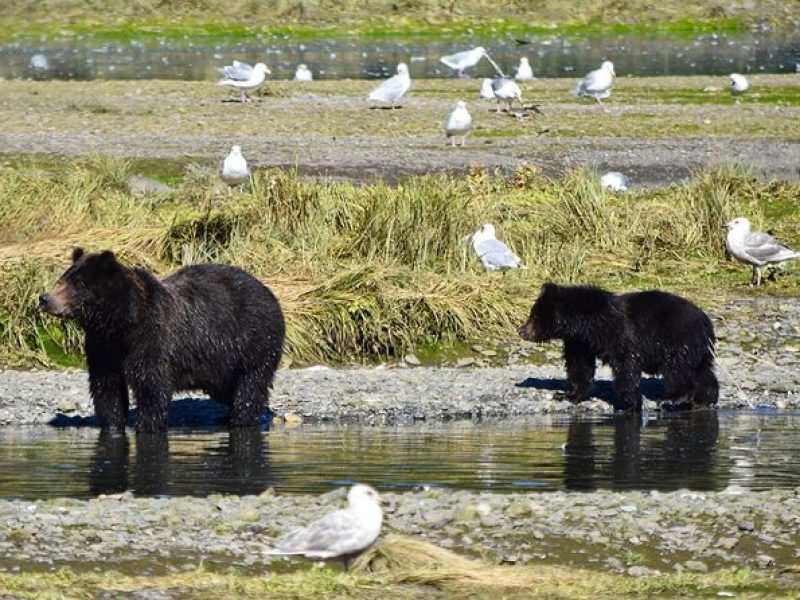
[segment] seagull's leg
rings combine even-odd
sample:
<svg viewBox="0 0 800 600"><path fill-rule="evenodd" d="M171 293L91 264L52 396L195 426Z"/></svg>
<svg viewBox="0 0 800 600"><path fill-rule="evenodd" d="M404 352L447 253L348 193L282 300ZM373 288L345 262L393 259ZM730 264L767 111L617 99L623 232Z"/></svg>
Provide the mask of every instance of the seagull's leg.
<svg viewBox="0 0 800 600"><path fill-rule="evenodd" d="M500 113L501 112L501 108L500 107L501 101L499 100L497 100L496 109L496 113Z"/></svg>

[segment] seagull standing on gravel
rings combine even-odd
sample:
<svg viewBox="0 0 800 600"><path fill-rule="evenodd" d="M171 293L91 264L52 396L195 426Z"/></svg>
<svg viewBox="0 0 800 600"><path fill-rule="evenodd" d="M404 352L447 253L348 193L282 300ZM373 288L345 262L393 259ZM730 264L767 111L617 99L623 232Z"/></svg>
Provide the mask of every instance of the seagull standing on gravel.
<svg viewBox="0 0 800 600"><path fill-rule="evenodd" d="M613 62L608 61L604 61L599 69L590 72L579 83L574 92L578 97L583 96L594 97L600 105L602 104L601 100L610 96L610 92L615 74Z"/></svg>
<svg viewBox="0 0 800 600"><path fill-rule="evenodd" d="M745 92L749 89L749 83L747 79L743 76L739 74L733 73L730 76L729 87L732 95L737 95L741 94Z"/></svg>
<svg viewBox="0 0 800 600"><path fill-rule="evenodd" d="M517 100L522 104L521 90L515 81L506 77L498 77L492 80L492 88L494 96L497 101L497 107L496 112L501 112L500 105L501 101L507 101L509 113L512 109L513 100Z"/></svg>
<svg viewBox="0 0 800 600"><path fill-rule="evenodd" d="M249 169L246 160L242 154L240 146L234 145L224 161L221 173L221 177L224 182L233 187L241 184L249 180Z"/></svg>
<svg viewBox="0 0 800 600"><path fill-rule="evenodd" d="M523 268L521 264L521 259L502 242L497 239L495 233L496 231L494 225L486 223L471 235L471 242L474 250L483 263L484 267L489 271Z"/></svg>
<svg viewBox="0 0 800 600"><path fill-rule="evenodd" d="M368 99L371 102L376 102L389 105L393 108L396 108L397 103L410 88L411 82L407 64L401 62L397 66L397 74L386 80L369 94Z"/></svg>
<svg viewBox="0 0 800 600"><path fill-rule="evenodd" d="M451 141L451 145L455 146L456 142L456 138L460 137L462 148L465 144L466 138L472 127L472 118L463 101L458 101L455 108L450 114L445 124L446 137Z"/></svg>
<svg viewBox="0 0 800 600"><path fill-rule="evenodd" d="M515 74L515 79L519 81L526 80L530 80L534 79L533 72L527 57L521 57L520 61Z"/></svg>
<svg viewBox="0 0 800 600"><path fill-rule="evenodd" d="M234 60L232 64L218 70L225 76L218 83L219 86L227 86L240 90L242 104L252 100L246 93L254 91L263 85L267 74L272 73L264 63L257 63L253 68L248 64Z"/></svg>
<svg viewBox="0 0 800 600"><path fill-rule="evenodd" d="M605 173L601 178L600 181L602 187L616 192L624 192L628 190L629 182L630 184L629 178L622 173L614 171Z"/></svg>
<svg viewBox="0 0 800 600"><path fill-rule="evenodd" d="M299 64L296 69L294 77L294 81L308 82L313 81L313 75L310 69L304 64Z"/></svg>
<svg viewBox="0 0 800 600"><path fill-rule="evenodd" d="M487 55L485 48L480 45L470 50L458 52L451 55L444 56L440 58L441 62L457 72L457 77L463 77L463 71L468 68L475 66L483 57Z"/></svg>
<svg viewBox="0 0 800 600"><path fill-rule="evenodd" d="M376 490L369 486L361 484L357 484L350 488L347 498L349 507L328 514L314 521L307 526L293 530L278 541L273 549L268 550L266 554L277 555L302 555L310 558L327 559L341 557L345 559L364 551L375 542L381 531L383 515L380 505L382 499Z"/></svg>
<svg viewBox="0 0 800 600"><path fill-rule="evenodd" d="M740 217L728 222L725 226L728 230L726 241L726 246L729 252L739 261L753 266L753 275L751 283L757 287L761 284L761 268L770 264L778 264L791 259L800 258L800 253L793 250L777 241L771 236L762 232L751 232L751 225L748 219Z"/></svg>

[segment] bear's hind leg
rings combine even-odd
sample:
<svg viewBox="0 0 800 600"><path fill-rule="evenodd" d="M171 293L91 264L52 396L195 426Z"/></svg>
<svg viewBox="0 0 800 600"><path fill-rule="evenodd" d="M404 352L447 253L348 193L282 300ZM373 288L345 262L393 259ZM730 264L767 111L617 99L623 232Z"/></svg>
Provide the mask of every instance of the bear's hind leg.
<svg viewBox="0 0 800 600"><path fill-rule="evenodd" d="M713 406L717 404L719 396L719 385L718 380L711 365L706 365L697 371L692 402L693 407L702 407Z"/></svg>
<svg viewBox="0 0 800 600"><path fill-rule="evenodd" d="M574 403L578 403L588 399L595 373L596 359L594 355L583 343L570 339L564 341L564 354L567 376L570 389L563 398Z"/></svg>
<svg viewBox="0 0 800 600"><path fill-rule="evenodd" d="M615 410L629 412L642 410L642 399L639 387L641 375L641 370L636 361L633 357L628 356L614 358L610 363L614 379L614 390L616 397L616 401L614 405Z"/></svg>
<svg viewBox="0 0 800 600"><path fill-rule="evenodd" d="M259 425L262 412L268 405L270 382L270 378L263 369L244 374L238 381L230 412L230 428L254 427Z"/></svg>

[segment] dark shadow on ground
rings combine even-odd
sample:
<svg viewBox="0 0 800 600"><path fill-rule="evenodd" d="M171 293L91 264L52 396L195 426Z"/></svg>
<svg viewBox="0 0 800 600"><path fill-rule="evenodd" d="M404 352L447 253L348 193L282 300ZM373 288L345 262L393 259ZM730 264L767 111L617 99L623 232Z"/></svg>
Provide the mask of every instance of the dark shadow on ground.
<svg viewBox="0 0 800 600"><path fill-rule="evenodd" d="M524 380L516 384L517 387L530 388L562 392L567 392L569 389L569 385L566 379L549 379L532 377ZM641 378L640 388L642 393L646 398L657 401L663 400L667 397L662 379L652 377ZM612 403L614 399L613 383L609 380L595 380L590 391L590 397L598 398L607 402Z"/></svg>
<svg viewBox="0 0 800 600"><path fill-rule="evenodd" d="M227 426L229 409L226 405L207 398L180 398L172 401L169 409L168 428L185 427L206 427ZM97 416L74 416L58 413L49 421L49 425L57 427L99 427ZM133 408L128 412L127 426L134 427L137 421L138 413L137 408ZM261 417L260 425L264 427L270 423L273 415L270 411L265 411Z"/></svg>

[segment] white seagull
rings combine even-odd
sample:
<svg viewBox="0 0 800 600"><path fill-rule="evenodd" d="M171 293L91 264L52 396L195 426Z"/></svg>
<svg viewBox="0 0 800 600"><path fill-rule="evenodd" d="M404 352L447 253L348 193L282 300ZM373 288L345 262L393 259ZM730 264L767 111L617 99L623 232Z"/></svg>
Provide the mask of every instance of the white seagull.
<svg viewBox="0 0 800 600"><path fill-rule="evenodd" d="M313 81L313 74L309 68L304 64L299 64L296 69L294 77L294 81L298 81L307 82Z"/></svg>
<svg viewBox="0 0 800 600"><path fill-rule="evenodd" d="M246 161L241 152L240 146L233 145L230 152L225 158L221 172L221 177L224 182L233 187L241 184L249 180L249 169Z"/></svg>
<svg viewBox="0 0 800 600"><path fill-rule="evenodd" d="M495 98L494 91L492 87L492 78L484 78L482 81L479 94L481 99L490 100L494 100Z"/></svg>
<svg viewBox="0 0 800 600"><path fill-rule="evenodd" d="M456 142L456 138L460 137L462 148L465 144L466 138L472 127L472 118L463 101L458 101L455 108L450 114L445 123L445 129L447 138L451 141L451 145L455 146Z"/></svg>
<svg viewBox="0 0 800 600"><path fill-rule="evenodd" d="M747 79L743 76L739 74L733 73L730 76L729 86L731 94L736 95L741 94L745 92L749 89L749 83Z"/></svg>
<svg viewBox="0 0 800 600"><path fill-rule="evenodd" d="M481 45L470 50L458 52L451 55L444 56L440 58L441 62L457 72L458 77L463 76L463 71L468 68L475 66L484 56L487 56L486 50Z"/></svg>
<svg viewBox="0 0 800 600"><path fill-rule="evenodd" d="M396 108L397 103L400 99L409 89L411 85L411 81L407 65L401 62L397 66L397 74L386 80L369 94L368 99L370 101L389 105L393 108Z"/></svg>
<svg viewBox="0 0 800 600"><path fill-rule="evenodd" d="M491 224L486 223L471 235L471 240L474 251L482 261L485 268L490 271L523 268L521 264L521 259L502 242L497 239L495 235L495 227Z"/></svg>
<svg viewBox="0 0 800 600"><path fill-rule="evenodd" d="M373 544L379 536L382 527L383 515L380 505L382 499L376 490L369 486L357 483L348 492L348 507L328 514L314 521L307 526L293 530L278 541L273 548L265 552L269 555L302 555L310 558L327 559L340 557L347 558L363 551Z"/></svg>
<svg viewBox="0 0 800 600"><path fill-rule="evenodd" d="M616 192L623 192L627 191L630 182L627 176L620 172L610 171L601 176L600 182L602 187Z"/></svg>
<svg viewBox="0 0 800 600"><path fill-rule="evenodd" d="M758 287L761 282L761 268L770 264L778 264L784 261L800 257L800 253L793 250L777 241L771 236L762 232L751 232L751 225L748 219L740 217L728 222L725 226L728 230L726 241L726 246L729 252L739 261L753 266L753 275L751 283Z"/></svg>
<svg viewBox="0 0 800 600"><path fill-rule="evenodd" d="M521 57L520 61L515 74L515 79L519 81L524 80L530 80L534 79L533 72L527 57Z"/></svg>
<svg viewBox="0 0 800 600"><path fill-rule="evenodd" d="M264 83L266 74L272 73L264 63L257 63L253 68L248 64L234 60L232 64L218 70L225 76L218 83L219 86L226 86L235 88L241 91L242 103L253 100L248 97L247 92L253 91L257 89Z"/></svg>
<svg viewBox="0 0 800 600"><path fill-rule="evenodd" d="M601 100L610 96L610 92L615 74L613 62L608 61L604 61L599 69L589 72L578 85L575 90L576 96L585 96L594 97L600 105L602 104Z"/></svg>
<svg viewBox="0 0 800 600"><path fill-rule="evenodd" d="M501 112L500 105L501 101L507 101L509 113L512 109L513 100L517 100L522 103L521 91L518 84L513 80L506 77L498 77L492 80L492 88L494 96L497 101L497 107L496 112Z"/></svg>

